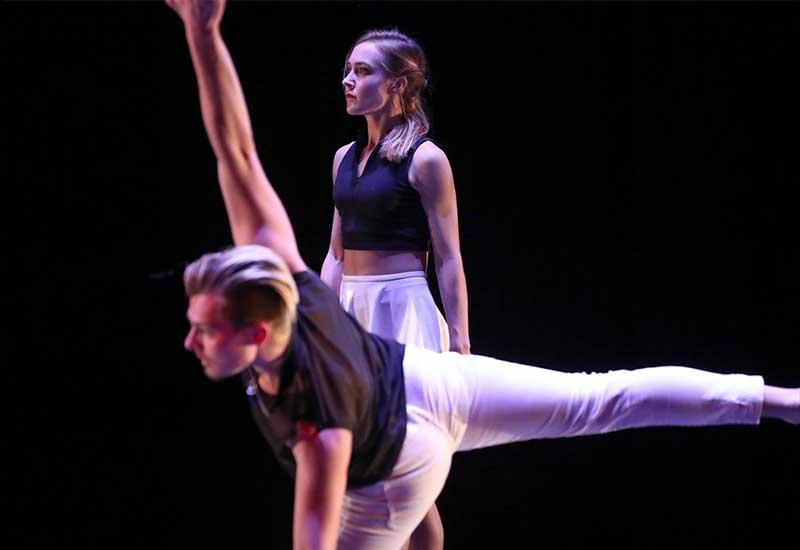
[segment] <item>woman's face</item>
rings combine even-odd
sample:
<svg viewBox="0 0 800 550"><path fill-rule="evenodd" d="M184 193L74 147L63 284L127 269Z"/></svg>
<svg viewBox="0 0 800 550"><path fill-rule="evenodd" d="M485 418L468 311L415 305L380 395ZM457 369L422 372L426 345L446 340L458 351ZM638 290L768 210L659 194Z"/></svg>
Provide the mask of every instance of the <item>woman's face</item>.
<svg viewBox="0 0 800 550"><path fill-rule="evenodd" d="M345 67L345 76L342 82L344 90L346 103L346 109L349 115L363 115L380 111L387 108L392 97L389 91L391 80L383 71L380 63L381 55L372 42L365 42L357 45L351 53Z"/></svg>

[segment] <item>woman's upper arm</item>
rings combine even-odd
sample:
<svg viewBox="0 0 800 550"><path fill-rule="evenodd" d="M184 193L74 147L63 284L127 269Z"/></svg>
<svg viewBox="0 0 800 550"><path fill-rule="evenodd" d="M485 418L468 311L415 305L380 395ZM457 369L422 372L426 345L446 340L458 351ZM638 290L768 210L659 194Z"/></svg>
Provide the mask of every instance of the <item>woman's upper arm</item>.
<svg viewBox="0 0 800 550"><path fill-rule="evenodd" d="M332 181L335 186L336 179L337 173L342 160L347 152L354 144L354 141L341 147L335 152L333 161L332 172Z"/></svg>
<svg viewBox="0 0 800 550"><path fill-rule="evenodd" d="M333 253L335 259L340 261L342 259L343 251L341 231L341 221L338 210L334 207L334 212L331 230L330 249L329 253ZM334 156L332 168L332 184L335 185L338 171L343 158L354 142L352 142L339 148L336 152Z"/></svg>
<svg viewBox="0 0 800 550"><path fill-rule="evenodd" d="M417 150L412 160L409 172L409 182L420 194L422 205L426 213L435 252L441 258L460 254L456 196L453 173L447 156L441 149L431 142L425 142Z"/></svg>

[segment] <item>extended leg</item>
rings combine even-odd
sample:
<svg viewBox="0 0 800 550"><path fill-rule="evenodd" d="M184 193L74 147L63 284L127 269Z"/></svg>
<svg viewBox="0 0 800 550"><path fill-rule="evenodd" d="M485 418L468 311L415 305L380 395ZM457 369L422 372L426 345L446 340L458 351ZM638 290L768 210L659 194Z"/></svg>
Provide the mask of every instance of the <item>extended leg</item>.
<svg viewBox="0 0 800 550"><path fill-rule="evenodd" d="M648 426L698 426L720 424L759 423L764 393L763 378L754 376L724 375L683 367L656 367L628 371L622 370L602 374L562 373L487 359L464 361L459 365L468 389L469 401L466 430L460 449L480 447L527 439L577 436Z"/></svg>
<svg viewBox="0 0 800 550"><path fill-rule="evenodd" d="M698 426L720 424L755 424L759 422L764 401L764 382L760 376L724 375L683 367L662 367L615 371L601 374L565 373L477 356L439 355L410 347L405 353L407 399L429 410L438 423L457 440L459 450L483 447L530 439L566 437L602 433L629 428L666 425L679 426Z"/></svg>

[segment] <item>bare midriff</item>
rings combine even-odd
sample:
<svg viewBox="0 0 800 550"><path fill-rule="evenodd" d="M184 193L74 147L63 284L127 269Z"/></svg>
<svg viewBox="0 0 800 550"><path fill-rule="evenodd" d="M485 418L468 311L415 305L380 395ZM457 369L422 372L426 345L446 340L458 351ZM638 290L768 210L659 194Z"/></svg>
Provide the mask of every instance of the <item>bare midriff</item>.
<svg viewBox="0 0 800 550"><path fill-rule="evenodd" d="M427 265L427 251L390 251L358 250L344 249L343 275L379 275L415 271L426 271Z"/></svg>

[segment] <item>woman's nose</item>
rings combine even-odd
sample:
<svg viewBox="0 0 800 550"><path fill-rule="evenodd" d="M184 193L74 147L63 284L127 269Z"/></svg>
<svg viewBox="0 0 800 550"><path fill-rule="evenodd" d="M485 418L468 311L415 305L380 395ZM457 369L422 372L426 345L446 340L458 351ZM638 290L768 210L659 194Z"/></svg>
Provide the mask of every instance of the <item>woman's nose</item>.
<svg viewBox="0 0 800 550"><path fill-rule="evenodd" d="M351 78L352 72L351 72L346 75L345 76L342 81L342 85L345 91L347 91L351 90L354 86L353 82Z"/></svg>

